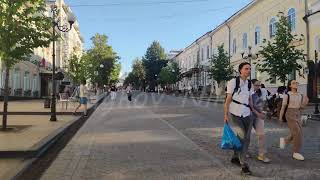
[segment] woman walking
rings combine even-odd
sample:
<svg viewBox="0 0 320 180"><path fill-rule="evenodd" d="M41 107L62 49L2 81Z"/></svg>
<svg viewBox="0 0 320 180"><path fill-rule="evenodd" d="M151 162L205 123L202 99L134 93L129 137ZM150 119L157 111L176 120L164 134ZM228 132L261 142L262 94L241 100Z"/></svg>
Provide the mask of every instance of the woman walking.
<svg viewBox="0 0 320 180"><path fill-rule="evenodd" d="M259 117L255 114L253 112L253 119L254 119L253 123L253 127L255 130L256 134L258 138L259 152L257 159L265 163L269 163L271 161L267 156L266 158L265 142L264 123L265 119ZM252 79L252 83L254 88L254 93L252 94L253 108L260 113L262 113L265 105L266 104L266 100L261 88L261 82L256 79Z"/></svg>
<svg viewBox="0 0 320 180"><path fill-rule="evenodd" d="M81 83L79 93L80 100L80 104L78 106L75 110L73 114L77 114L76 113L81 106L83 106L84 110L84 116L87 116L87 100L88 102L87 95L87 89L85 85L86 85L86 80L83 80Z"/></svg>
<svg viewBox="0 0 320 180"><path fill-rule="evenodd" d="M293 153L292 157L297 160L303 161L304 157L300 152L302 144L302 128L300 120L301 118L301 108L302 108L306 105L307 105L309 100L308 97L298 92L298 82L295 80L290 80L287 87L288 93L284 96L279 119L282 123L284 117L286 118L288 126L290 130L290 135L286 138L280 138L280 148L284 148L285 144L292 143L293 145Z"/></svg>

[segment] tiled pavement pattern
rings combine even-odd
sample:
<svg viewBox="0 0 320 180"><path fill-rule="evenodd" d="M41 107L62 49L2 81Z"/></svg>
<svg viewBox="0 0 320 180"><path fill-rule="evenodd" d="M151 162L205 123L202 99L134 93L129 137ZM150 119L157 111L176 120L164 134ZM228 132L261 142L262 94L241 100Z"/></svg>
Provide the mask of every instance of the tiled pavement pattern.
<svg viewBox="0 0 320 180"><path fill-rule="evenodd" d="M147 101L145 105L136 102L128 103L125 96L121 96L115 103L108 100L101 105L66 147L62 151L41 179L105 179L109 180L126 179L148 180L157 179L161 180L166 179L214 179L218 178L223 179L238 179L239 176L231 174L222 167L215 161L214 157L203 151L191 141L185 137L165 121L158 117L153 113L153 107L145 107L151 102Z"/></svg>
<svg viewBox="0 0 320 180"><path fill-rule="evenodd" d="M222 126L222 105L203 102L182 98L175 98L171 96L139 93L134 96L134 101L130 103L126 100L125 94L118 93L119 98L114 102L106 99L58 156L51 166L40 179L103 179L112 180L123 179L150 180L157 179L161 180L170 179L299 179L320 179L320 159L317 155L319 151L319 122L312 122L304 129L306 142L303 150L307 160L303 162L294 161L289 156L289 150L281 151L276 147L279 137L287 133L286 128L273 123L267 123L267 132L269 152L273 162L267 165L259 163L253 158L249 160L255 175L250 177L244 177L240 175L239 168L230 164L229 160L231 152L219 150ZM254 139L250 150L253 157L256 151L256 140Z"/></svg>

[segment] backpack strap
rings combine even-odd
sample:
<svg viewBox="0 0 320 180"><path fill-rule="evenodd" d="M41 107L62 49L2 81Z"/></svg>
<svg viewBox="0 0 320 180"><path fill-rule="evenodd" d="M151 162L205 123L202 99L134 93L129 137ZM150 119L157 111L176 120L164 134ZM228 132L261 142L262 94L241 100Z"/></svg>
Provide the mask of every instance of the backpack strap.
<svg viewBox="0 0 320 180"><path fill-rule="evenodd" d="M232 102L233 102L237 104L243 105L251 109L251 106L247 104L242 103L233 99L233 94L234 96L235 92L237 92L240 87L240 76L237 76L235 80L236 80L236 85L232 94ZM251 88L251 82L252 81L248 80L248 88L249 92Z"/></svg>
<svg viewBox="0 0 320 180"><path fill-rule="evenodd" d="M232 98L235 93L236 92L237 92L240 86L240 78L238 75L235 79L236 83L236 85L232 94Z"/></svg>

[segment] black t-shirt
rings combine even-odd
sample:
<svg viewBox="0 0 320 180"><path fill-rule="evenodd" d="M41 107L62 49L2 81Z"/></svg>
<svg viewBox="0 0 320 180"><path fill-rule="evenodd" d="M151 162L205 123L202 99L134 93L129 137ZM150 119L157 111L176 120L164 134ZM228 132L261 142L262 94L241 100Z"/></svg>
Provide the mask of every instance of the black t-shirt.
<svg viewBox="0 0 320 180"><path fill-rule="evenodd" d="M111 89L111 91L116 91L116 90L115 86L112 86Z"/></svg>

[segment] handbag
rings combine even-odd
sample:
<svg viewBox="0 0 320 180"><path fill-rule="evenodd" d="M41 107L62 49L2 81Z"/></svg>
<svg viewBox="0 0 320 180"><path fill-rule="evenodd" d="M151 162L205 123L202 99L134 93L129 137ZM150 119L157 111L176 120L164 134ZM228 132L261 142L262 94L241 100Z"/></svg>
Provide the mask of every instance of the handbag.
<svg viewBox="0 0 320 180"><path fill-rule="evenodd" d="M242 149L242 145L240 141L233 131L232 130L228 124L229 123L225 123L222 137L221 145L221 149L234 150L240 150Z"/></svg>

